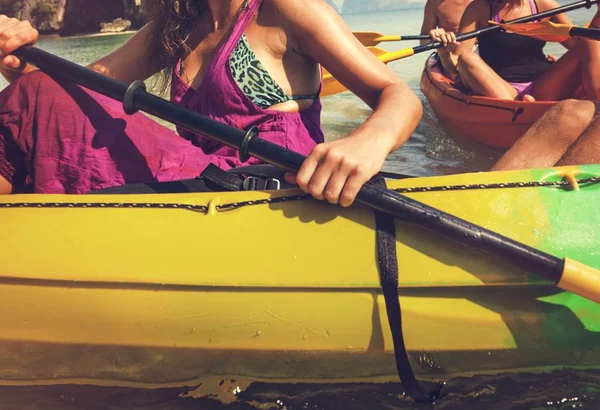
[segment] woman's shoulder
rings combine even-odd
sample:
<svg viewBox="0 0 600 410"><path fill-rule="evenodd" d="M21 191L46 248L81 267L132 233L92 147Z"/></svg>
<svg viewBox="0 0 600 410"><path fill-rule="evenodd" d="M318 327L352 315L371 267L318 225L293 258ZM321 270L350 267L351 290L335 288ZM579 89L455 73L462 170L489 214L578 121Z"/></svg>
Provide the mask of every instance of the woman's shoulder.
<svg viewBox="0 0 600 410"><path fill-rule="evenodd" d="M488 15L491 7L491 0L474 0L470 2L466 8L465 13L467 12L479 15L480 14L486 16Z"/></svg>
<svg viewBox="0 0 600 410"><path fill-rule="evenodd" d="M315 23L315 19L324 18L338 14L323 0L264 0L262 5L264 14L270 18L282 24L299 24L311 21Z"/></svg>
<svg viewBox="0 0 600 410"><path fill-rule="evenodd" d="M535 0L538 10L539 11L545 11L553 9L562 6L555 0Z"/></svg>

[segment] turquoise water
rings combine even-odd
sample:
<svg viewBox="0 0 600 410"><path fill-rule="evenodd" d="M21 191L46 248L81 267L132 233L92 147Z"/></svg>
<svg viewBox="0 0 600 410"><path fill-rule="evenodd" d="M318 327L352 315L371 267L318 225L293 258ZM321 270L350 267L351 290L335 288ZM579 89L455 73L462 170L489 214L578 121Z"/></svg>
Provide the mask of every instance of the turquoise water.
<svg viewBox="0 0 600 410"><path fill-rule="evenodd" d="M503 410L522 409L541 410L600 409L600 371L561 370L548 375L508 374L450 379L445 390L446 396L433 405L417 405L402 397L403 391L399 384L346 384L330 385L308 384L287 385L256 383L239 395L236 403L226 405L215 399L195 399L187 397L183 389L159 389L153 390L83 386L19 387L0 387L0 410L17 409L115 409L187 410L192 409L289 409L335 409L348 410L369 408L378 409L436 409L449 410L494 409ZM425 111L423 120L407 144L390 156L386 166L387 170L416 175L434 175L488 169L492 160L461 150L447 138L424 101ZM360 125L371 111L359 100L349 93L324 99L324 125L328 139L342 137ZM86 64L117 47L127 39L128 35L105 37L57 39L48 38L39 42L40 47L81 64ZM413 9L402 11L344 16L351 29L405 35L418 33L422 16L422 9ZM423 99L419 89L420 74L427 55L418 55L390 65L411 87ZM582 24L591 18L592 11L583 10L570 14L576 24ZM414 46L415 42L381 44L388 50ZM546 50L557 56L561 55L561 48L553 43Z"/></svg>

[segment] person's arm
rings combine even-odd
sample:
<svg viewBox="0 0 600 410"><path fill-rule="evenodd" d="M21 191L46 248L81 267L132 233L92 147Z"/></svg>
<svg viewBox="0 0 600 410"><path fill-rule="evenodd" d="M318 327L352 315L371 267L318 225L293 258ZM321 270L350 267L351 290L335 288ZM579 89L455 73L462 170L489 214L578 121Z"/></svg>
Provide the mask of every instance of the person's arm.
<svg viewBox="0 0 600 410"><path fill-rule="evenodd" d="M457 67L458 62L458 58L463 52L472 50L477 40L476 38L460 42L456 42L456 35L453 33L445 33L436 41L440 41L444 44L444 48L437 49L443 66L446 71L455 80L459 75ZM475 0L468 5L461 19L459 30L459 34L461 34L477 30L481 28L479 23L482 13L489 14L489 3L485 0Z"/></svg>
<svg viewBox="0 0 600 410"><path fill-rule="evenodd" d="M294 180L301 188L315 197L346 206L350 206L363 184L380 171L387 156L406 142L416 127L422 115L422 104L414 92L384 64L359 43L340 17L323 0L271 0L281 18L281 23L301 52L311 57L329 71L332 75L373 109L373 113L360 127L345 138L318 145L307 158Z"/></svg>
<svg viewBox="0 0 600 410"><path fill-rule="evenodd" d="M478 38L473 38L469 40L458 42L454 33L447 33L439 40L446 46L437 50L446 72L450 74L454 80L459 76L457 65L459 56L466 51L472 51ZM460 21L460 25L458 31L459 35L483 28L480 22L481 16L489 14L489 3L485 0L475 0L468 5Z"/></svg>
<svg viewBox="0 0 600 410"><path fill-rule="evenodd" d="M149 48L150 41L149 36L154 35L152 32L152 23L148 23L138 31L126 42L120 47L109 54L90 64L88 67L103 74L126 83L130 83L137 80L145 80L155 74L163 68L158 66L150 57Z"/></svg>
<svg viewBox="0 0 600 410"><path fill-rule="evenodd" d="M424 16L420 34L425 35L429 35L431 39L433 39L434 33L432 33L438 26L439 22L438 20L436 11L437 7L437 0L427 0L424 11ZM431 41L429 38L428 40L420 40L420 44L425 44Z"/></svg>
<svg viewBox="0 0 600 410"><path fill-rule="evenodd" d="M600 3L596 3L598 8L596 13L592 19L590 23L589 27L594 28L600 28Z"/></svg>
<svg viewBox="0 0 600 410"><path fill-rule="evenodd" d="M147 37L151 31L150 24L144 27L135 34L123 46L88 66L93 69L118 80L125 82L131 82L135 80L145 80L160 70L150 59L148 55L148 44ZM25 73L36 70L34 66L21 61L10 53L25 45L34 45L39 37L38 31L27 21L22 21L2 15L0 15L0 55L2 59L0 66L0 73L8 82L12 82Z"/></svg>

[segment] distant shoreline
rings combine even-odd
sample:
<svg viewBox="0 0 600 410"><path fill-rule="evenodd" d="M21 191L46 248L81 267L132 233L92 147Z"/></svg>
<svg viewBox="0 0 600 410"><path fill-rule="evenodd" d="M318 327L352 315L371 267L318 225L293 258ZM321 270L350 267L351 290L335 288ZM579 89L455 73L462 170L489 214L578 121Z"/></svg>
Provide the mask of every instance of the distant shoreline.
<svg viewBox="0 0 600 410"><path fill-rule="evenodd" d="M102 33L98 32L92 33L83 33L70 36L60 36L58 33L46 34L40 36L40 39L66 39L87 38L102 37L111 36L115 36L133 34L137 32L137 30L129 30L121 32L114 33L116 32Z"/></svg>
<svg viewBox="0 0 600 410"><path fill-rule="evenodd" d="M42 39L64 39L89 38L133 34L137 32L137 30L128 30L123 32L113 33L103 33L97 32L83 33L77 34L70 36L61 36L57 33L44 34L39 37ZM402 7L382 10L353 11L351 12L340 13L341 16L348 16L360 14L367 14L383 12L401 11L406 10L422 9L424 7L421 5L413 4Z"/></svg>

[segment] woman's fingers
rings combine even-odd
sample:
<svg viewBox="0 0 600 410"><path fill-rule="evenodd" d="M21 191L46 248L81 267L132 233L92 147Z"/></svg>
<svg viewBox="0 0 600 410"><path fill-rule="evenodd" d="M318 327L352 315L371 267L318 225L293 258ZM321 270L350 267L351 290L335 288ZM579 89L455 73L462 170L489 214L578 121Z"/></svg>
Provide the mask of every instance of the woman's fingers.
<svg viewBox="0 0 600 410"><path fill-rule="evenodd" d="M2 60L2 64L6 67L10 69L17 70L21 68L21 62L17 57L10 55L8 56L3 58Z"/></svg>
<svg viewBox="0 0 600 410"><path fill-rule="evenodd" d="M0 56L3 57L2 61L5 66L12 69L17 69L21 68L21 61L17 58L8 54L25 45L32 44L36 42L39 36L38 31L27 21L20 21L14 18L9 18L3 15L0 15Z"/></svg>
<svg viewBox="0 0 600 410"><path fill-rule="evenodd" d="M351 167L349 167L347 163L342 162L338 165L337 170L331 176L327 184L324 192L324 196L327 201L333 204L337 204L340 202L340 198L347 182L349 176L351 172Z"/></svg>
<svg viewBox="0 0 600 410"><path fill-rule="evenodd" d="M429 34L431 39L435 41L441 41L441 37L444 33L445 35L445 30L441 28L437 28L432 30L431 30Z"/></svg>
<svg viewBox="0 0 600 410"><path fill-rule="evenodd" d="M365 173L361 168L356 168L349 176L346 182L343 190L340 196L339 202L341 206L348 207L352 205L358 193L362 187L370 178L369 174Z"/></svg>
<svg viewBox="0 0 600 410"><path fill-rule="evenodd" d="M320 144L315 147L311 153L306 159L295 177L295 183L303 190L312 194L311 189L309 185L313 180L315 172L321 161L326 152L324 148L324 144ZM313 183L313 187L315 187L315 183ZM316 199L323 199L322 197Z"/></svg>
<svg viewBox="0 0 600 410"><path fill-rule="evenodd" d="M340 204L345 207L350 206L363 185L382 168L387 152L374 149L365 154L364 141L349 137L344 139L317 145L307 158L296 176L289 173L285 175L286 182L295 183L303 190L319 200L326 200L333 204Z"/></svg>
<svg viewBox="0 0 600 410"><path fill-rule="evenodd" d="M326 197L325 190L334 175L340 172L340 168L343 160L344 160L343 155L335 150L329 149L321 158L321 160L312 176L310 181L307 186L307 191L316 198L320 200L330 199ZM334 191L328 193L329 197L334 198L336 194ZM337 196L340 196L338 191Z"/></svg>

